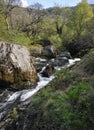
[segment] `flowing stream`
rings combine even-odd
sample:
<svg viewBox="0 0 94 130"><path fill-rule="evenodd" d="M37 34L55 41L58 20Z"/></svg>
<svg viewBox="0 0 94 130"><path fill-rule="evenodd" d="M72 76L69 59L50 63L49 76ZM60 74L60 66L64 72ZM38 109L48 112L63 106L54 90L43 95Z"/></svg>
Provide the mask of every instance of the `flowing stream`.
<svg viewBox="0 0 94 130"><path fill-rule="evenodd" d="M42 77L40 73L38 73L39 81L37 84L37 86L33 89L24 90L17 92L13 93L15 94L10 95L7 101L11 101L17 99L15 98L19 97L20 94L20 101L24 101L31 97L32 96L36 93L41 89L44 87L56 77L53 75L48 78L44 77ZM79 58L74 58L76 59L69 59L69 64L65 66L67 67L69 67L74 64L76 64L74 63L80 60ZM63 67L56 67L57 70L59 70ZM41 72L46 68L44 66Z"/></svg>
<svg viewBox="0 0 94 130"><path fill-rule="evenodd" d="M38 73L39 81L37 84L37 86L33 89L29 89L15 92L12 94L8 95L8 96L4 102L2 103L0 103L0 120L1 120L6 116L7 112L14 107L14 105L16 106L18 102L22 103L28 100L41 89L46 86L47 86L48 83L52 81L55 77L55 75L51 75L49 78L43 77L42 78L41 74L42 73ZM65 66L65 67L69 67L73 65L74 64L76 64L74 63L80 60L79 58L74 58L76 59L69 59L69 64ZM64 67L56 67L57 70L61 70L59 69L64 68ZM43 69L42 68L41 72L46 68L44 66ZM11 107L12 105L12 108Z"/></svg>

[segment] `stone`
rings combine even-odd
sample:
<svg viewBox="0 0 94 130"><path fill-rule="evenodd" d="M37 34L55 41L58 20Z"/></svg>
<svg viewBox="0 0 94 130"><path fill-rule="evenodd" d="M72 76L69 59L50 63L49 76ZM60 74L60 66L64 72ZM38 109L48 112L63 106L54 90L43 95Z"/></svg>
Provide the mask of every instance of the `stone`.
<svg viewBox="0 0 94 130"><path fill-rule="evenodd" d="M59 55L59 57L63 57L61 58L65 57L69 59L72 59L72 57L70 53L68 52L61 52Z"/></svg>
<svg viewBox="0 0 94 130"><path fill-rule="evenodd" d="M52 65L48 64L47 65L43 71L41 73L43 77L50 77L54 72L54 67Z"/></svg>
<svg viewBox="0 0 94 130"><path fill-rule="evenodd" d="M40 72L44 66L46 66L46 65L48 61L46 59L42 59L38 57L33 60L34 66L38 74Z"/></svg>
<svg viewBox="0 0 94 130"><path fill-rule="evenodd" d="M50 64L54 67L62 67L68 64L69 62L68 58L64 57L57 57L56 59L52 59L49 61L49 65Z"/></svg>
<svg viewBox="0 0 94 130"><path fill-rule="evenodd" d="M51 45L47 45L49 46L45 46L42 51L41 54L43 56L49 59L57 57L56 56L56 52L55 48Z"/></svg>
<svg viewBox="0 0 94 130"><path fill-rule="evenodd" d="M11 88L19 89L23 88L32 87L36 82L38 78L37 75L36 71L32 63L31 64L30 54L28 50L25 46L14 44L9 44L5 42L0 42L0 87L13 87Z"/></svg>

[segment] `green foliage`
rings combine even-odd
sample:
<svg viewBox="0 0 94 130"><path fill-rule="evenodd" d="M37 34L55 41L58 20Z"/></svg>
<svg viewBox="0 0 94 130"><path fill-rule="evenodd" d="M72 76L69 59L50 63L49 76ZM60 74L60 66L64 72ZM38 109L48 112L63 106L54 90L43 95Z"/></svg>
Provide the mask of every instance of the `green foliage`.
<svg viewBox="0 0 94 130"><path fill-rule="evenodd" d="M1 31L6 29L6 23L5 19L4 14L1 14L0 12L0 29Z"/></svg>
<svg viewBox="0 0 94 130"><path fill-rule="evenodd" d="M58 49L60 49L62 45L62 40L58 34L56 35L51 35L49 38L50 42Z"/></svg>
<svg viewBox="0 0 94 130"><path fill-rule="evenodd" d="M84 33L85 31L86 24L89 20L90 22L90 20L93 16L93 12L91 7L90 6L86 1L83 1L77 5L71 17L71 23L70 21L71 26L74 30L74 32L76 35L77 36L78 36Z"/></svg>
<svg viewBox="0 0 94 130"><path fill-rule="evenodd" d="M83 130L87 129L91 129L90 126L90 124L93 125L93 122L92 122L94 119L92 113L93 115L93 111L94 105L92 106L94 95L94 91L92 87L88 84L84 83L81 83L76 86L71 86L67 92L68 97L69 97L68 101L70 105L69 104L66 108L66 104L65 106L64 113L64 117L66 124L67 125L68 125L70 130L74 129L75 130L79 130L80 127ZM71 106L72 109L70 109L70 106Z"/></svg>
<svg viewBox="0 0 94 130"><path fill-rule="evenodd" d="M13 117L14 119L18 119L19 116L17 111L15 107L13 109Z"/></svg>
<svg viewBox="0 0 94 130"><path fill-rule="evenodd" d="M33 112L33 110L37 112L37 116L35 117L30 117L30 120L32 120L32 127L29 123L28 128L33 130L37 128L38 129L42 129L44 128L46 130L50 129L57 130L65 129L66 130L77 130L81 129L84 130L88 129L92 130L94 118L93 116L94 108L93 102L94 96L94 91L93 87L86 83L80 83L74 86L70 86L68 90L66 92L60 91L56 91L56 89L53 93L53 87L51 90L51 86L48 87L40 92L37 96L32 99L32 104L30 108L30 113L27 114L29 114ZM35 119L36 121L36 122L34 121Z"/></svg>
<svg viewBox="0 0 94 130"><path fill-rule="evenodd" d="M87 53L90 48L94 47L93 45L94 41L93 34L93 23L94 21L90 19L93 17L93 13L91 8L87 2L85 1L80 2L76 7L72 8L67 8L69 7L64 8L57 6L53 7L50 12L47 10L42 9L41 6L40 6L36 4L30 8L21 8L16 6L14 7L7 5L5 5L3 0L1 0L0 7L0 41L6 41L15 43L22 44L29 46L31 42L33 45L37 43L41 43L39 42L43 40L45 45L45 41L49 40L51 44L52 44L57 48L62 49L62 48L70 51L74 56L77 52L77 56L82 56ZM14 1L9 1L12 2Z"/></svg>
<svg viewBox="0 0 94 130"><path fill-rule="evenodd" d="M27 37L26 36L24 33L19 33L16 31L10 31L12 30L8 31L5 29L4 31L3 28L0 32L0 41L4 41L12 43L20 44L24 45L28 47L30 46L30 42L31 42L29 38Z"/></svg>
<svg viewBox="0 0 94 130"><path fill-rule="evenodd" d="M80 62L76 65L68 69L68 68L63 69L57 72L56 73L56 77L50 85L43 89L34 97L33 97L29 110L28 115L32 115L34 116L29 116L30 121L32 121L32 124L28 124L28 129L33 129L31 130L39 129L43 130L41 129L49 130L47 129L54 130L80 130L78 129L85 130L94 130L91 128L94 128L94 95L94 74L92 70L93 66L92 64L94 60L93 55L94 57L94 50L91 50L91 52L83 58L81 62Z"/></svg>

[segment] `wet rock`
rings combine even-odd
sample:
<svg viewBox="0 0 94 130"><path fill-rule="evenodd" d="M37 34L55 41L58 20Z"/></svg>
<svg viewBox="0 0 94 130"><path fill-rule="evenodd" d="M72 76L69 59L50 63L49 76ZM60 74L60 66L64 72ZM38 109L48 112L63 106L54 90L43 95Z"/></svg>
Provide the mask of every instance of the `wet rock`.
<svg viewBox="0 0 94 130"><path fill-rule="evenodd" d="M31 62L30 58L30 54L26 47L22 46L23 45L9 44L4 42L0 42L0 87L11 87L17 89L25 88L33 86L36 82L38 78L37 79L37 74L35 69L32 63Z"/></svg>
<svg viewBox="0 0 94 130"><path fill-rule="evenodd" d="M61 58L63 57L58 57L55 59L51 59L49 63L50 64L54 67L61 67L67 65L69 62L68 58L65 57Z"/></svg>
<svg viewBox="0 0 94 130"><path fill-rule="evenodd" d="M46 59L36 58L35 58L34 62L34 66L37 72L40 72L45 65L46 67L47 61Z"/></svg>
<svg viewBox="0 0 94 130"><path fill-rule="evenodd" d="M42 51L41 54L43 56L49 59L56 57L56 52L54 51L56 51L54 47L51 45L47 46L45 46Z"/></svg>
<svg viewBox="0 0 94 130"><path fill-rule="evenodd" d="M43 77L48 77L52 75L54 71L54 67L51 65L49 63L41 73Z"/></svg>
<svg viewBox="0 0 94 130"><path fill-rule="evenodd" d="M65 57L69 59L73 58L72 57L70 53L68 52L61 52L59 55L59 57L64 58Z"/></svg>
<svg viewBox="0 0 94 130"><path fill-rule="evenodd" d="M1 102L5 102L8 96L11 92L10 93L7 89L5 90L0 94L0 107L2 103Z"/></svg>

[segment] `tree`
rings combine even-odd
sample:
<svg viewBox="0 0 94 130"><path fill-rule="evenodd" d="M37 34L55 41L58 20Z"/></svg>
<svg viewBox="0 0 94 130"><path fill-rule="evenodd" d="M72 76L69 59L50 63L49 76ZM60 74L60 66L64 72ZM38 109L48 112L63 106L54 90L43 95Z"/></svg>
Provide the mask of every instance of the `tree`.
<svg viewBox="0 0 94 130"><path fill-rule="evenodd" d="M6 23L4 13L4 7L3 9L4 5L4 1L2 0L0 0L0 31L3 31L1 30L6 29Z"/></svg>
<svg viewBox="0 0 94 130"><path fill-rule="evenodd" d="M28 25L27 23L26 26L25 25L22 31L26 33L26 34L31 40L33 37L33 40L36 38L41 30L41 25L43 18L44 14L44 10L42 9L42 5L38 3L37 3L33 5L31 5L28 9L27 7L27 11L29 15L29 19L30 18Z"/></svg>
<svg viewBox="0 0 94 130"><path fill-rule="evenodd" d="M8 31L10 28L10 23L12 27L11 20L11 13L12 9L16 6L20 6L21 4L22 3L18 0L2 0L4 2L1 2L5 4L3 4L3 8L4 12L3 12L5 16L7 28ZM10 19L10 22L7 20Z"/></svg>
<svg viewBox="0 0 94 130"><path fill-rule="evenodd" d="M57 6L55 7L54 7L52 11L54 19L54 22L57 34L60 36L61 36L62 32L63 25L64 25L62 13L62 8Z"/></svg>
<svg viewBox="0 0 94 130"><path fill-rule="evenodd" d="M86 0L84 0L81 2L75 7L70 19L70 23L71 29L75 30L74 31L74 35L77 37L78 37L83 34L85 33L86 29L86 25L89 20L93 17L93 13L92 9L89 4L88 4Z"/></svg>

